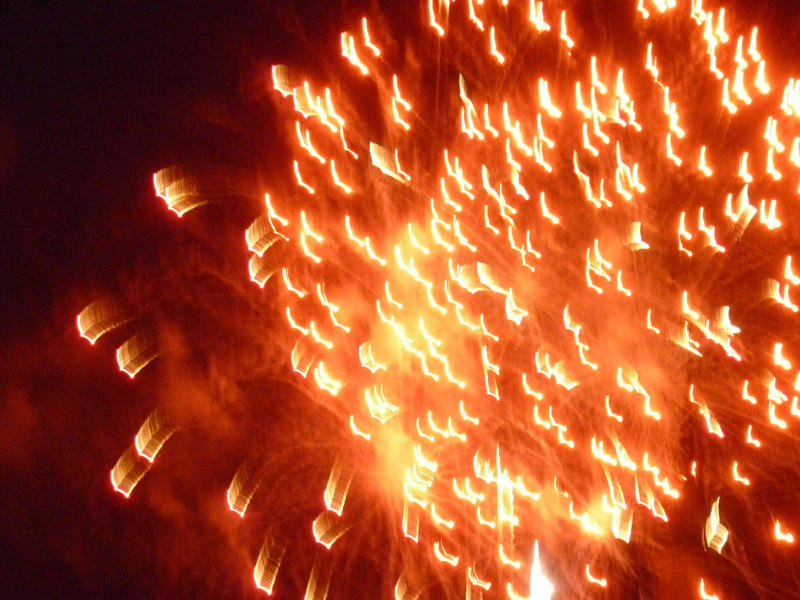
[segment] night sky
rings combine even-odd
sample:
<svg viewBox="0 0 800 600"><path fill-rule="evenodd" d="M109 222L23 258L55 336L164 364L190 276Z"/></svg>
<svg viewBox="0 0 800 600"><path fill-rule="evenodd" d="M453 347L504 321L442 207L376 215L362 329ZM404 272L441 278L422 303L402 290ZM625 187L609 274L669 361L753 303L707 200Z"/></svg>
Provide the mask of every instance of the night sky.
<svg viewBox="0 0 800 600"><path fill-rule="evenodd" d="M236 199L228 230L238 232L229 263L238 269L233 285L250 289L240 234L263 200L253 174L269 174L271 155L280 152L265 101L268 67L279 60L308 65L314 44L333 45L344 20L362 14L357 2L332 2L303 7L289 2L170 2L157 5L57 3L7 3L2 13L0 120L0 190L3 234L0 401L3 429L0 435L2 586L6 597L241 597L255 594L250 573L264 530L248 541L246 554L233 556L225 531L239 521L225 506L224 493L247 441L236 435L205 453L203 431L189 431L173 448L180 465L150 494L126 501L111 490L107 474L148 413L166 397L193 394L191 382L169 383L162 368L131 381L117 370L113 352L116 340L92 347L76 335L75 314L100 295L125 299L130 291L156 279L160 268L189 258L172 252L196 241L200 234L183 232L153 192L152 173L163 166L182 164L249 174ZM211 282L207 294L215 299L230 293ZM177 287L163 294L175 299Z"/></svg>
<svg viewBox="0 0 800 600"><path fill-rule="evenodd" d="M232 475L247 452L286 453L279 431L269 430L268 413L283 410L295 392L285 382L259 379L258 370L245 384L213 376L212 350L239 348L248 317L262 318L262 313L241 299L241 289L260 298L248 280L242 231L258 211L264 187L285 152L268 89L268 70L273 63L287 63L311 72L325 72L319 49L337 49L339 32L358 20L370 3L345 0L315 3L266 0L262 2L166 2L156 7L133 3L10 3L0 13L4 31L0 37L0 202L3 248L0 306L0 533L1 595L9 597L264 597L252 587L251 569L265 530L257 518L244 523L226 509L224 494ZM175 331L169 355L158 359L132 382L117 369L113 351L124 335L90 345L76 334L75 315L100 295L129 301L138 324L195 323L190 333ZM112 491L107 473L148 414L163 402L202 408L167 446L143 484L128 501ZM180 224L153 193L152 173L175 163L210 173L223 173L226 209L212 206L200 220ZM736 2L740 19L784 20L776 49L798 52L800 21L788 0L760 12ZM215 327L213 306L240 309L241 316L227 333ZM295 457L297 473L321 490L327 474ZM363 569L365 590L374 585L376 564L342 557L356 574ZM390 18L417 20L416 9L393 7ZM211 446L206 424L223 413ZM206 258L214 266L205 274L191 266ZM285 581L285 590L303 590L304 581ZM253 343L253 355L266 356L265 343ZM320 430L333 432L337 424L321 421ZM314 511L296 517L305 528ZM294 552L315 552L313 544ZM294 522L279 526L290 532Z"/></svg>

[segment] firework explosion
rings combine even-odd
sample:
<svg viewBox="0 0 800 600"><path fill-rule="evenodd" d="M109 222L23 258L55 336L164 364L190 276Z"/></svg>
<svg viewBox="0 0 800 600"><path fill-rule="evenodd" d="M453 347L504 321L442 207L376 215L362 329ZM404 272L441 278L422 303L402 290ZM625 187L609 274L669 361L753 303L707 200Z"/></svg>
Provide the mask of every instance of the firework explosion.
<svg viewBox="0 0 800 600"><path fill-rule="evenodd" d="M247 458L229 483L229 510L247 518L266 495L280 495L282 462L309 461L328 478L319 489L295 483L283 509L302 504L316 510L293 531L277 524L290 518L259 515L269 533L254 558L254 584L268 594L304 590L306 599L358 596L358 565L343 557L369 554L371 596L446 598L632 597L636 590L648 597L790 597L799 580L790 573L799 523L791 510L797 482L793 432L800 417L800 356L796 351L799 271L792 203L800 190L800 82L783 77L759 43L765 34L719 6L707 11L699 1L642 0L606 18L602 37L591 9L562 2L428 1L419 8L420 22L406 31L379 14L368 16L341 33L336 60L325 76L309 77L291 65L274 65L266 78L290 151L278 159L286 173L266 183L265 209L245 231L250 277L270 319L269 342L282 353L277 374L304 397L280 417L292 456ZM129 497L185 417L162 407L148 417L109 475L115 491ZM216 200L205 177L174 166L154 174L155 191L179 217ZM120 368L132 378L161 352L158 332L145 328L126 340L115 353ZM101 299L79 313L78 328L92 343L131 317L113 301ZM333 421L336 432L323 452L308 441ZM660 571L661 582L647 592L639 580ZM317 546L313 559L295 548Z"/></svg>

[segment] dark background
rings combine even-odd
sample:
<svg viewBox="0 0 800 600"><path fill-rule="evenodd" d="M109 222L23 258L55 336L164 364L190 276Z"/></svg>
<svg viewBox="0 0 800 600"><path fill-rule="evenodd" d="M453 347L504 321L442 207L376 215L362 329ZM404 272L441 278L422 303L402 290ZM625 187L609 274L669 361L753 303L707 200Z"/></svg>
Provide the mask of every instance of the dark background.
<svg viewBox="0 0 800 600"><path fill-rule="evenodd" d="M239 597L253 592L249 574L258 541L242 549L223 532L232 528L223 498L241 438L231 433L217 454L202 450L202 436L186 435L174 453L190 456L181 460L182 468L148 474L157 480L142 501L126 501L110 490L108 471L164 389L156 374L133 384L115 368L112 346L91 347L78 337L74 322L78 310L99 295L126 289L133 271L152 269L147 257L167 252L187 238L152 190L152 172L174 163L215 163L270 174L264 157L281 151L280 142L269 138L273 122L269 111L252 109L266 84L258 74L277 61L314 69L316 49L338 47L337 34L363 14L368 2L280 2L55 3L8 3L1 9L0 70L0 223L3 247L0 300L0 553L0 593L7 597ZM731 6L744 22L747 16L785 22L781 48L797 43L796 8L787 0L760 9L739 1ZM216 505L206 504L207 496L187 490L206 484ZM416 12L394 6L389 13L408 19ZM265 151L252 152L263 136ZM245 260L243 251L231 260Z"/></svg>
<svg viewBox="0 0 800 600"><path fill-rule="evenodd" d="M91 346L78 337L74 317L87 303L102 295L124 298L139 279L164 285L159 263L170 264L187 257L169 254L183 244L197 244L198 232L186 233L152 190L152 172L171 164L216 165L245 173L270 173L270 156L282 152L265 98L268 83L265 69L277 61L313 68L319 48L337 48L339 31L362 15L367 3L351 2L283 2L3 3L0 43L0 228L3 248L0 301L0 566L0 595L7 597L257 597L250 571L264 532L245 533L242 548L232 539L241 528L225 505L225 491L253 429L224 438L214 452L205 451L203 432L188 432L172 447L167 469L153 468L154 488L127 501L110 489L109 471L149 412L167 395L192 393L164 382L165 365L131 382L115 368L113 342ZM238 233L230 262L240 264L237 285L248 285L241 232L263 192L252 179L242 185L254 201L240 200L227 226Z"/></svg>

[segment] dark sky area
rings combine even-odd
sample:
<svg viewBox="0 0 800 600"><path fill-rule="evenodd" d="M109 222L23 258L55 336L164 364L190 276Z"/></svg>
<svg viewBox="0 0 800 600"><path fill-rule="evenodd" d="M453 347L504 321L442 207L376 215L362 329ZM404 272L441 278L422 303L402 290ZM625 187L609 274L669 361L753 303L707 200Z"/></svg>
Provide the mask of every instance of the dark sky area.
<svg viewBox="0 0 800 600"><path fill-rule="evenodd" d="M228 173L244 173L232 212L219 227L238 236L253 214L272 165L269 159L282 151L266 96L267 70L272 63L286 63L314 70L318 48L337 48L339 31L355 23L370 3L352 0L219 2L202 1L157 3L9 2L0 11L0 224L3 248L0 305L0 596L49 598L258 597L251 584L250 569L264 532L255 525L239 525L224 504L224 491L241 458L240 447L262 432L257 423L223 434L218 449L205 448L203 431L189 431L169 447L168 469L153 469L151 485L127 501L111 490L107 473L148 413L168 394L211 395L202 377L187 387L198 361L181 363L184 377L168 374L169 361L133 382L117 371L111 342L92 347L76 335L75 314L100 295L125 295L135 281L146 283L167 257L192 259L192 255L171 254L176 248L197 243L205 233L177 225L175 217L153 193L152 172L171 164L219 165ZM219 268L229 274L240 263L241 272L225 283L233 288L248 286L245 249L240 240ZM797 18L791 2L774 3L768 15ZM416 20L416 9L390 7L393 17ZM797 26L787 25L786 48L800 41ZM224 285L210 292L226 299ZM302 590L303 582L281 584ZM177 294L180 281L164 293Z"/></svg>
<svg viewBox="0 0 800 600"><path fill-rule="evenodd" d="M171 164L221 165L255 173L256 161L268 163L269 115L248 113L266 91L265 69L275 61L307 64L316 44L334 41L345 20L352 21L361 9L356 2L297 3L271 2L63 3L6 3L2 11L0 119L0 199L3 247L0 305L0 411L3 425L0 437L2 584L4 597L236 597L253 592L249 571L261 540L255 535L246 554L227 562L228 544L219 529L236 525L224 505L224 490L237 466L236 440L219 465L201 454L183 463L192 480L184 489L212 485L213 506L207 509L205 494L183 496L159 515L148 509L149 501L127 502L110 489L108 471L163 392L153 382L131 382L115 368L112 345L91 347L76 335L75 314L98 295L124 296L137 272L146 280L159 267L152 261L186 240L152 187L152 172ZM191 453L203 439L195 438L179 451ZM261 191L254 185L247 188L256 203ZM159 541L165 527L179 533ZM259 209L250 204L244 212L252 217ZM236 222L239 241L245 221ZM220 479L207 478L219 466ZM233 260L247 261L242 251Z"/></svg>

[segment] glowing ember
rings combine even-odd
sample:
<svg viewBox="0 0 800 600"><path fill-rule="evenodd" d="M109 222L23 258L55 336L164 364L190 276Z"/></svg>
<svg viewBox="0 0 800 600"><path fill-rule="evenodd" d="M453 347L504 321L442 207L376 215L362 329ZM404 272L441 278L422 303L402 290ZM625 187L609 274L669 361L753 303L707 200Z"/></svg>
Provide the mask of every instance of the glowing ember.
<svg viewBox="0 0 800 600"><path fill-rule="evenodd" d="M794 552L796 479L777 481L766 465L792 454L800 413L798 329L797 221L794 217L800 181L800 80L782 80L758 42L765 35L721 8L707 12L700 1L640 0L635 10L625 5L611 29L621 40L612 53L595 38L596 29L579 9L546 2L427 0L420 9L424 22L415 46L404 48L402 26L367 16L340 35L338 73L308 80L291 66L274 65L267 80L293 150L279 159L286 176L267 187L263 211L245 232L250 278L270 296L283 322L274 334L294 384L337 419L350 447L331 463L327 484L308 492L317 511L301 534L269 535L255 561L254 583L270 595L284 572L303 573L307 599L323 600L333 589L352 590L352 574L334 569L331 553L351 539L396 557L385 564L396 600L490 596L533 599L632 594L645 567L669 580L643 595L653 598L672 586L703 598L722 598L743 581L766 594L785 594L769 581L768 556ZM130 495L178 424L158 411L149 417L111 472L114 490ZM154 174L156 193L181 217L209 202L180 168ZM244 518L270 477L258 466L244 463L227 489L229 509ZM160 353L147 329L124 342L117 352L119 367L132 377ZM125 320L109 301L91 304L77 317L80 333L92 342ZM686 543L674 529L689 531L693 551L711 549L702 566L670 566L663 553L680 555ZM284 555L305 534L324 549L313 562L288 562ZM358 493L392 531L359 531Z"/></svg>

